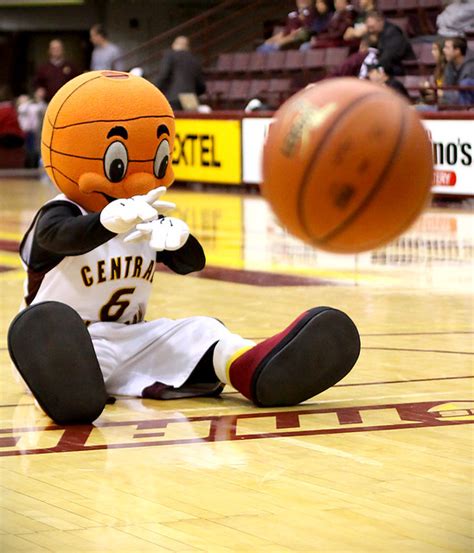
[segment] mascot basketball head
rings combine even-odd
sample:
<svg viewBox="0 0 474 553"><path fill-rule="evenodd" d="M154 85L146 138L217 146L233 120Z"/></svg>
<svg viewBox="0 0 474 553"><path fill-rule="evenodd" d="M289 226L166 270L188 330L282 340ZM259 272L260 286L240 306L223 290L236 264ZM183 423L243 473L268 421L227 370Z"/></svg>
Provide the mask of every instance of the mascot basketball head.
<svg viewBox="0 0 474 553"><path fill-rule="evenodd" d="M159 186L170 186L174 178L171 162L171 156L175 135L174 114L164 95L153 84L142 78L122 72L108 71L95 71L78 76L64 85L52 99L46 112L42 133L42 155L45 168L51 179L66 196L89 211L99 211L112 200L146 193Z"/></svg>

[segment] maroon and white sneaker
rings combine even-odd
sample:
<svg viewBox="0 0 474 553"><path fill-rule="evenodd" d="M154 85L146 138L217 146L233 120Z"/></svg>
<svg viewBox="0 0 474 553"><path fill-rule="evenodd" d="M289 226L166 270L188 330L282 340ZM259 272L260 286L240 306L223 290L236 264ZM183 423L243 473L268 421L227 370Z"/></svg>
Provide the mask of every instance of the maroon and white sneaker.
<svg viewBox="0 0 474 553"><path fill-rule="evenodd" d="M352 320L342 311L328 307L317 307L305 312L283 331L249 349L233 361L229 370L231 384L246 397L261 407L289 406L298 404L322 392L331 387L347 375L356 363L360 352L360 339L358 331Z"/></svg>

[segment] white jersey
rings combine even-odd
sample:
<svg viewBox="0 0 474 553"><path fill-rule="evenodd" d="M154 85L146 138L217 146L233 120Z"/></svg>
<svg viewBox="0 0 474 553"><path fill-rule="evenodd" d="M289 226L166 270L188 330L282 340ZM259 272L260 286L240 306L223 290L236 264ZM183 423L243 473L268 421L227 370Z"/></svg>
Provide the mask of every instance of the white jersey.
<svg viewBox="0 0 474 553"><path fill-rule="evenodd" d="M85 254L74 256L67 256L54 267L45 273L31 304L47 301L58 301L66 304L75 309L85 322L112 321L126 323L135 323L143 320L151 291L152 281L155 269L156 252L150 248L147 241L124 243L123 240L128 233L120 234ZM35 229L36 224L28 230L21 255L27 264L31 251ZM83 214L87 213L82 207L60 194L50 201L67 201L77 206ZM29 271L28 279L34 278ZM25 290L29 290L27 281Z"/></svg>
<svg viewBox="0 0 474 553"><path fill-rule="evenodd" d="M36 218L22 242L21 255L28 271L25 294L30 304L53 300L64 303L75 309L88 325L88 329L108 393L141 396L144 388L157 382L176 387L181 386L188 378L204 354L218 341L223 341L225 350L229 356L249 342L233 334L218 320L208 317L191 317L174 320L164 318L142 323L149 298L155 266L156 252L149 247L148 241L124 243L125 234L118 235L85 254L65 257L56 265L46 272L28 269L33 247L36 223ZM62 194L50 201L65 201L76 205L85 216L86 211ZM221 368L220 373L225 373L225 369Z"/></svg>

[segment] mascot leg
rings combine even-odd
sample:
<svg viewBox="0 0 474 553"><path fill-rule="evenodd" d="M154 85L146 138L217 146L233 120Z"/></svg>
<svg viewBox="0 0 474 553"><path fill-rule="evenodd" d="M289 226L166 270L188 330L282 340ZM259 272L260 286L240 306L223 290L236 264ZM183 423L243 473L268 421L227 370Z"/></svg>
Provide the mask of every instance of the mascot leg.
<svg viewBox="0 0 474 553"><path fill-rule="evenodd" d="M358 331L352 320L344 312L328 307L317 307L304 313L282 332L256 345L244 345L242 338L239 349L223 339L217 344L214 354L214 363L217 375L234 386L239 391L258 406L265 407L288 406L295 405L312 397L331 387L348 374L356 362L360 352L360 340Z"/></svg>
<svg viewBox="0 0 474 553"><path fill-rule="evenodd" d="M62 425L71 424L90 424L101 414L108 398L99 364L86 326L76 311L68 306L59 302L48 301L28 307L18 314L11 324L8 333L8 346L11 358L33 395L47 415L55 422Z"/></svg>

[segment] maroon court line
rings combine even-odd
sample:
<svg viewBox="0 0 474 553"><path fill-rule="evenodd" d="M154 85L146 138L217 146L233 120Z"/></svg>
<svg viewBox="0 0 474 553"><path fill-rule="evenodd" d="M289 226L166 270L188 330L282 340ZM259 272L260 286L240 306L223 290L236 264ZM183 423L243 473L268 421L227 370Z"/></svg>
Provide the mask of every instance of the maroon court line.
<svg viewBox="0 0 474 553"><path fill-rule="evenodd" d="M412 352L421 353L432 353L449 354L470 355L474 355L474 352L457 351L447 350L422 349L412 348L401 348L379 347L361 347L361 350L371 350L394 351ZM248 338L253 341L265 340L267 338Z"/></svg>
<svg viewBox="0 0 474 553"><path fill-rule="evenodd" d="M474 378L474 375L469 375L465 376L461 376L439 377L431 378L413 379L403 380L381 381L368 382L344 384L337 384L332 387L344 387L367 386L377 385L394 384L401 384L418 382L442 381L447 380L470 379ZM33 403L27 404L20 404L22 405L14 404L10 404L0 405L0 408L5 408L30 407L34 405ZM125 398L116 398L116 401L128 401L131 399L143 399L138 397L134 398L127 397ZM235 395L240 393L236 391L228 392L224 392L220 395Z"/></svg>
<svg viewBox="0 0 474 553"><path fill-rule="evenodd" d="M340 283L315 277L310 277L280 273L275 273L264 271L255 271L244 269L236 269L207 265L203 270L189 275L192 278L201 278L241 284L254 285L266 287L271 286L294 286L311 285L315 286L334 285L341 285ZM0 250L19 253L19 242L10 240L0 240ZM156 271L172 274L176 274L162 264L156 264Z"/></svg>
<svg viewBox="0 0 474 553"><path fill-rule="evenodd" d="M21 244L17 241L7 240L1 239L0 242L0 250L5 251L19 253L19 244Z"/></svg>
<svg viewBox="0 0 474 553"><path fill-rule="evenodd" d="M390 333L368 333L360 334L361 337L380 337L403 336L428 336L433 335L437 336L454 335L469 335L474 334L474 331L435 331L433 332L404 332L396 333L398 332ZM269 337L248 337L247 339L255 341L263 341Z"/></svg>
<svg viewBox="0 0 474 553"><path fill-rule="evenodd" d="M383 333L373 333L361 334L362 337L374 337L381 336L379 337L398 336L414 336L435 335L468 334L474 334L474 331L435 331L433 332L405 332Z"/></svg>
<svg viewBox="0 0 474 553"><path fill-rule="evenodd" d="M372 350L395 351L413 352L420 353L432 353L449 354L470 355L474 355L474 352L457 351L445 350L420 349L412 348L401 348L379 347L362 347L361 350Z"/></svg>
<svg viewBox="0 0 474 553"><path fill-rule="evenodd" d="M369 386L377 385L394 384L400 384L420 382L442 381L449 380L466 379L470 379L474 378L474 375L469 375L465 376L456 376L444 377L426 378L416 379L398 380L384 381L364 382L358 383L340 384L336 384L332 387L346 387ZM236 391L234 392L225 392L221 395L232 395L240 393Z"/></svg>

